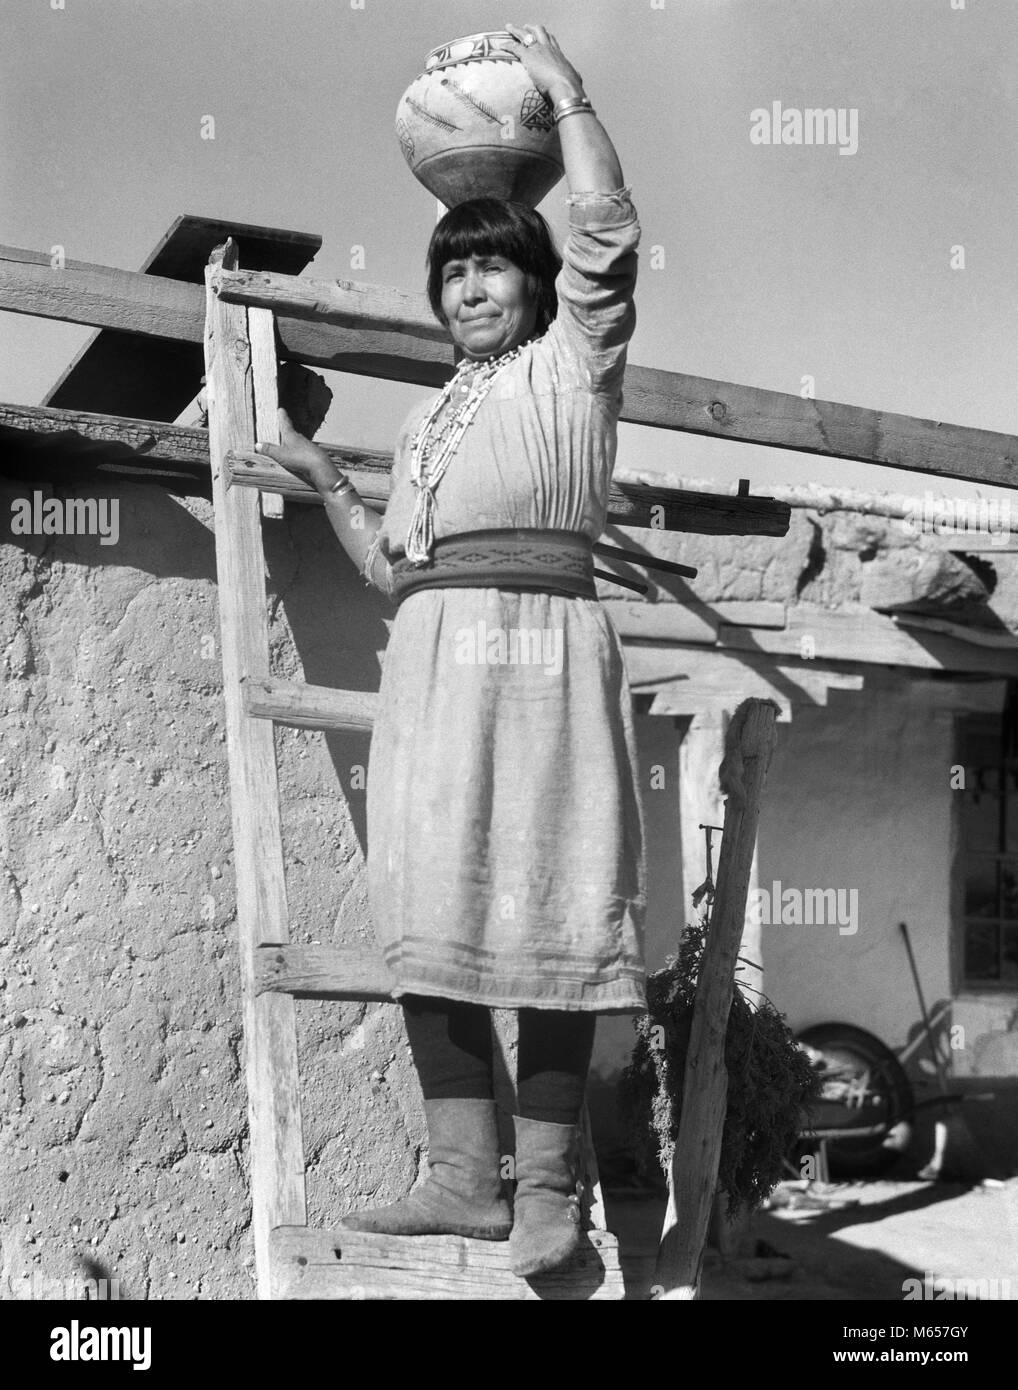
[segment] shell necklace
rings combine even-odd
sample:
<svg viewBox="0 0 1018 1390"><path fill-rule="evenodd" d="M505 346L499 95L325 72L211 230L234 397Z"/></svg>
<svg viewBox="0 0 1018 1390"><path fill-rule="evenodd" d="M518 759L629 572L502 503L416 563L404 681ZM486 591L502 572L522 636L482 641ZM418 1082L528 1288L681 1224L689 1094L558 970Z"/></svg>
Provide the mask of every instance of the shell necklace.
<svg viewBox="0 0 1018 1390"><path fill-rule="evenodd" d="M415 564L429 563L434 536L434 491L445 472L466 430L489 391L498 372L518 357L529 340L495 358L479 363L466 358L461 362L417 429L411 441L411 479L417 491L405 547L406 559ZM448 407L447 412L438 430L432 435L431 428L440 413Z"/></svg>

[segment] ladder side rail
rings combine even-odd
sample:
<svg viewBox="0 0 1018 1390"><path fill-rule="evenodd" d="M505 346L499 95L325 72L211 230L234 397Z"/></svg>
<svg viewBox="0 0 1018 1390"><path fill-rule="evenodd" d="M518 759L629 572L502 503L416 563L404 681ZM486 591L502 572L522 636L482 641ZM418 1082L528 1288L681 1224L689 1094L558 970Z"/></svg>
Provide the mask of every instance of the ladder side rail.
<svg viewBox="0 0 1018 1390"><path fill-rule="evenodd" d="M251 346L246 308L224 304L212 291L211 281L217 265L236 265L236 247L232 240L214 251L206 275L206 318L205 347L219 604L242 989L245 1065L248 1093L253 1234L259 1298L271 1297L269 1232L276 1226L305 1226L307 1215L294 1001L289 995L256 994L255 952L263 941L287 942L289 933L273 724L246 715L241 684L243 676L269 677L269 657L264 560L257 492L230 487L225 455L232 450L250 450L256 440Z"/></svg>

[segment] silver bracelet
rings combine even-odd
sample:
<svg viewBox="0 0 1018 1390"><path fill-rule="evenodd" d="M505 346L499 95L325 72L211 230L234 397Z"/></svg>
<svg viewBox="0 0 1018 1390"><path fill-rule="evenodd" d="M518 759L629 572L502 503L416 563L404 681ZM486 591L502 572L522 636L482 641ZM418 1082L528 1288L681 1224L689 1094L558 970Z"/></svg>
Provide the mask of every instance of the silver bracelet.
<svg viewBox="0 0 1018 1390"><path fill-rule="evenodd" d="M584 94L563 97L554 104L554 111L556 112L572 107L578 107L582 106L587 107L591 106L590 99Z"/></svg>
<svg viewBox="0 0 1018 1390"><path fill-rule="evenodd" d="M556 125L564 119L572 115L579 114L589 114L596 117L596 111L590 104L581 106L574 106L567 109L556 114L554 118Z"/></svg>
<svg viewBox="0 0 1018 1390"><path fill-rule="evenodd" d="M329 488L327 492L340 496L349 491L355 491L354 483L345 475L341 475Z"/></svg>

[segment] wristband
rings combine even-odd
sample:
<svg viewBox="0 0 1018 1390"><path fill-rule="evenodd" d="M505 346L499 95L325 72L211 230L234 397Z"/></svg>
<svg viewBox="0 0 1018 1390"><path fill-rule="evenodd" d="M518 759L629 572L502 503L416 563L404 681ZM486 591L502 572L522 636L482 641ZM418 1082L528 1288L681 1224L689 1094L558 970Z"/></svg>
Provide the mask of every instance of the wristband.
<svg viewBox="0 0 1018 1390"><path fill-rule="evenodd" d="M568 108L557 113L554 118L555 124L559 124L562 120L572 115L579 114L589 114L596 117L596 111L589 103L584 105L576 105Z"/></svg>
<svg viewBox="0 0 1018 1390"><path fill-rule="evenodd" d="M565 96L554 103L554 110L557 111L569 105L580 104L591 105L589 98L581 91L581 92Z"/></svg>
<svg viewBox="0 0 1018 1390"><path fill-rule="evenodd" d="M564 114L573 109L592 109L592 102L584 95L570 96L560 99L554 106L554 114L557 120L560 113Z"/></svg>

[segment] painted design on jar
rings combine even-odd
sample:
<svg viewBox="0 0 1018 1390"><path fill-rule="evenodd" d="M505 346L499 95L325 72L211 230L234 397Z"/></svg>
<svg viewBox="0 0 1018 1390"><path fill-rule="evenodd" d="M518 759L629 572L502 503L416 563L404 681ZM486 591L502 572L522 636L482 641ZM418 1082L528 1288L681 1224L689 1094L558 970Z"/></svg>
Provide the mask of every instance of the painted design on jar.
<svg viewBox="0 0 1018 1390"><path fill-rule="evenodd" d="M523 95L520 111L520 120L523 125L530 129L550 131L555 127L553 108L544 95L535 88L532 88Z"/></svg>

